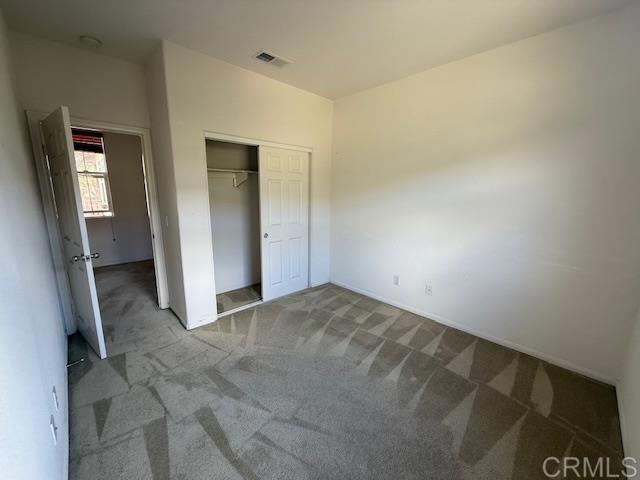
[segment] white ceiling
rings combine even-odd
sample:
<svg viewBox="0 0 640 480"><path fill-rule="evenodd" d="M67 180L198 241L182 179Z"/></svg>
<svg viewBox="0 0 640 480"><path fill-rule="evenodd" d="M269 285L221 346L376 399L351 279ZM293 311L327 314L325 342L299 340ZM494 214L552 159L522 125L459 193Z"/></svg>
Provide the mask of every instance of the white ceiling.
<svg viewBox="0 0 640 480"><path fill-rule="evenodd" d="M632 0L0 0L9 28L77 46L79 34L94 35L103 41L102 53L142 62L162 38L329 98L335 98L410 75L417 72L606 12L628 3ZM281 69L257 61L252 56L262 48L296 62Z"/></svg>

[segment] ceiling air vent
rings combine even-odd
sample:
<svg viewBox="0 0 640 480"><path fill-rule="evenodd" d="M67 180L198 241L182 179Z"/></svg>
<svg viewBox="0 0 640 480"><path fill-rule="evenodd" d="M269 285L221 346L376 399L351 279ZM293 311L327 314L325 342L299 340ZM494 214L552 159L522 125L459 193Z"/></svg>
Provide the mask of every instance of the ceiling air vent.
<svg viewBox="0 0 640 480"><path fill-rule="evenodd" d="M274 54L269 53L265 51L259 51L255 56L256 59L277 67L283 67L288 64L293 63L289 60L278 56Z"/></svg>

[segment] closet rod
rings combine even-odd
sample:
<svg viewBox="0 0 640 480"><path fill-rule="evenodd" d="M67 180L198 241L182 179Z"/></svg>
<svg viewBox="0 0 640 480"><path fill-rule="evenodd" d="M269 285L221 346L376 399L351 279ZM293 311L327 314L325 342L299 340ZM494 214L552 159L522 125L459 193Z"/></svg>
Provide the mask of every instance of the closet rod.
<svg viewBox="0 0 640 480"><path fill-rule="evenodd" d="M248 170L225 169L223 168L209 168L208 166L207 171L221 172L240 173L244 173L255 174L259 173L258 171Z"/></svg>

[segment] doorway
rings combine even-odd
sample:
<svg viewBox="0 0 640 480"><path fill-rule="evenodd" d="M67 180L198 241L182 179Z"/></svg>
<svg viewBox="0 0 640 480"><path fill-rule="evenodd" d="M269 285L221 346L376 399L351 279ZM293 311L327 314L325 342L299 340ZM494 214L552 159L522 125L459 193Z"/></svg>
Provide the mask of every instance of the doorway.
<svg viewBox="0 0 640 480"><path fill-rule="evenodd" d="M107 349L124 336L130 336L141 325L135 313L149 303L158 305L151 229L150 222L146 179L144 170L142 141L139 136L126 133L76 127L72 124L72 132L74 151L80 194L90 249L93 256L92 262L104 336ZM151 324L144 328L154 328Z"/></svg>
<svg viewBox="0 0 640 480"><path fill-rule="evenodd" d="M119 265L136 266L131 270L138 275L117 275L106 283L116 284L120 290L135 291L144 276L154 311L168 307L168 296L158 202L151 150L150 132L146 129L73 118L64 105L51 113L27 112L38 177L54 263L59 297L66 330L69 335L79 331L101 359L107 356L105 333L109 336L110 327L103 328L100 308L113 303L113 297L106 294L99 303L94 272L100 284L100 269L117 269ZM123 176L136 188L122 188ZM130 206L131 202L137 204L133 210Z"/></svg>

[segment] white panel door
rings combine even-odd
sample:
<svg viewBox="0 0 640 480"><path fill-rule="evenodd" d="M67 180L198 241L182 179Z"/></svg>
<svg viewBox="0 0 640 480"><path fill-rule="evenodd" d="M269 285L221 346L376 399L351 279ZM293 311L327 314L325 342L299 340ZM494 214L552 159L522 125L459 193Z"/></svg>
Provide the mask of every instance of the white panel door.
<svg viewBox="0 0 640 480"><path fill-rule="evenodd" d="M95 283L90 249L80 194L79 184L75 162L69 112L67 107L61 107L46 118L41 124L44 147L50 171L57 217L63 244L62 248L67 264L67 269L78 330L101 358L106 358L106 351Z"/></svg>
<svg viewBox="0 0 640 480"><path fill-rule="evenodd" d="M305 152L259 146L259 165L261 232L262 297L265 301L307 288L308 284L309 198L309 154Z"/></svg>

